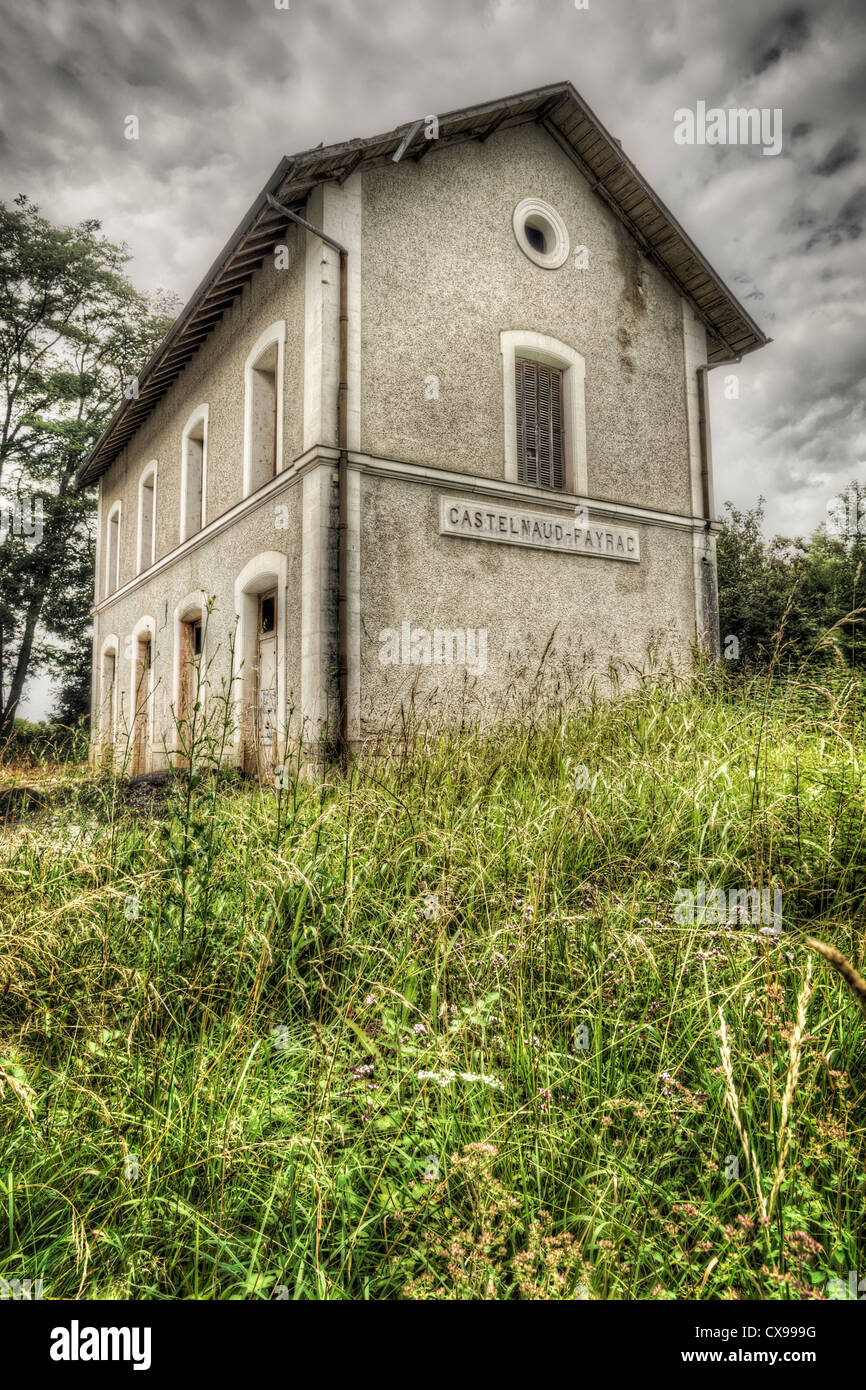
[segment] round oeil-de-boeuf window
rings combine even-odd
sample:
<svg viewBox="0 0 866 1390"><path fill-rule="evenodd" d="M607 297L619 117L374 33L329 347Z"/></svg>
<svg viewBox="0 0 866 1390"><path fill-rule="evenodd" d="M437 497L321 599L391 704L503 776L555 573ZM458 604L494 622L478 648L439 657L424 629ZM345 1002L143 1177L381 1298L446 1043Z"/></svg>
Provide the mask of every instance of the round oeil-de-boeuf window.
<svg viewBox="0 0 866 1390"><path fill-rule="evenodd" d="M569 254L569 238L564 222L554 208L537 198L527 198L520 202L514 210L513 226L516 239L523 252L536 264L546 269L556 269L563 265Z"/></svg>

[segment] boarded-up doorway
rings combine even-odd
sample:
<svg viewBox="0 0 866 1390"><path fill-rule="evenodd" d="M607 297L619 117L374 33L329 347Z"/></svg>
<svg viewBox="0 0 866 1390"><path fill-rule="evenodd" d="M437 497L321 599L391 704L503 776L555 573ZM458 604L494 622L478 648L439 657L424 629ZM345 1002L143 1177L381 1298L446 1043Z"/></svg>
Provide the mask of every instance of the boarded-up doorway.
<svg viewBox="0 0 866 1390"><path fill-rule="evenodd" d="M267 552L255 557L238 577L235 588L235 607L238 623L233 669L235 741L239 743L240 764L246 773L268 780L282 759L285 738L284 713L285 650L286 634L283 615L287 591L286 556L278 552ZM207 651L208 638L205 632L205 647Z"/></svg>
<svg viewBox="0 0 866 1390"><path fill-rule="evenodd" d="M132 774L136 775L150 771L150 707L152 654L150 634L143 634L137 638L135 657L134 707L135 711L132 768Z"/></svg>
<svg viewBox="0 0 866 1390"><path fill-rule="evenodd" d="M102 698L100 719L101 735L101 743L106 751L113 747L115 738L116 678L116 652L110 648L103 654L102 685Z"/></svg>
<svg viewBox="0 0 866 1390"><path fill-rule="evenodd" d="M177 717L179 740L181 746L180 761L187 763L192 752L191 742L202 735L201 721L196 718L195 706L201 700L200 687L201 680L200 667L202 648L202 613L192 613L181 623L180 640L180 671L178 713Z"/></svg>

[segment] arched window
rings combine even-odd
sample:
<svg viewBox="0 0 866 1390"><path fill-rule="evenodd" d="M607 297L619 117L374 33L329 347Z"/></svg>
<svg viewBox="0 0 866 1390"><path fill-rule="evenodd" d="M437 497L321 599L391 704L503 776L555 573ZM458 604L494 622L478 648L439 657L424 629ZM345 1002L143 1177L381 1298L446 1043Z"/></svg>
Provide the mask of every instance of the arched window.
<svg viewBox="0 0 866 1390"><path fill-rule="evenodd" d="M198 407L190 417L183 431L182 442L180 539L184 541L199 531L205 525L206 511L207 457L209 408L206 404Z"/></svg>
<svg viewBox="0 0 866 1390"><path fill-rule="evenodd" d="M116 591L119 587L120 545L120 531L122 512L122 503L118 501L112 505L107 518L106 533L106 550L104 591L106 596Z"/></svg>
<svg viewBox="0 0 866 1390"><path fill-rule="evenodd" d="M286 328L285 320L280 320L264 331L253 347L245 362L245 401L243 495L246 496L262 487L282 470L284 348Z"/></svg>
<svg viewBox="0 0 866 1390"><path fill-rule="evenodd" d="M154 562L156 555L156 496L158 463L155 459L148 464L139 481L138 512L137 573L149 568Z"/></svg>
<svg viewBox="0 0 866 1390"><path fill-rule="evenodd" d="M544 334L521 330L501 332L505 418L505 480L582 496L587 493L585 402L584 392L585 362L575 349Z"/></svg>

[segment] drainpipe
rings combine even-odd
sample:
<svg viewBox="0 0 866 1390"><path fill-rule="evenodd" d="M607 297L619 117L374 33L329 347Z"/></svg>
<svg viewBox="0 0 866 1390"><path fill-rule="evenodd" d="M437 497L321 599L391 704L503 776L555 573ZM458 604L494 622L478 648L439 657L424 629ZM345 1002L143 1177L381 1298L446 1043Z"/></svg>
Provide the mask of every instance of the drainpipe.
<svg viewBox="0 0 866 1390"><path fill-rule="evenodd" d="M348 391L348 252L345 247L268 194L267 199L270 206L304 229L312 233L338 253L340 258L339 311L339 381L337 407L339 460L338 479L339 522L338 527L338 636L339 692L337 759L344 770L348 763L349 752L348 725L348 453L347 411Z"/></svg>
<svg viewBox="0 0 866 1390"><path fill-rule="evenodd" d="M710 488L710 451L708 397L708 363L697 367L698 420L703 514L705 538L705 547L700 566L701 582L701 603L703 612L704 646L712 662L716 663L720 658L718 592L715 570L709 558L711 552L710 535L713 521Z"/></svg>
<svg viewBox="0 0 866 1390"><path fill-rule="evenodd" d="M709 466L708 391L708 372L714 366L739 364L742 360L742 352L716 362L698 366L696 370L697 380L699 438L703 508L703 516L707 532L712 521L710 501Z"/></svg>
<svg viewBox="0 0 866 1390"><path fill-rule="evenodd" d="M697 368L698 419L703 515L706 530L708 530L712 519L711 514L709 476L709 448L707 398L708 380L707 382L708 365L704 364Z"/></svg>

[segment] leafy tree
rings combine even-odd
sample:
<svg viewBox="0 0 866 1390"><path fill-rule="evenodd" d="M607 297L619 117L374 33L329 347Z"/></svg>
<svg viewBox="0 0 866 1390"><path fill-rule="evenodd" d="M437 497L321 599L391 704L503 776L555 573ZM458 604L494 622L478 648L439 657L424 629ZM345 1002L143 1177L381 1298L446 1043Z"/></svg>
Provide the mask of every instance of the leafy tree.
<svg viewBox="0 0 866 1390"><path fill-rule="evenodd" d="M720 632L723 652L727 637L737 637L741 665L726 667L730 670L773 664L784 670L808 661L866 669L866 643L858 633L866 589L866 526L818 527L809 540L763 535L764 499L759 497L756 507L743 513L728 502L717 549L719 585ZM851 482L846 518L856 517L858 499L863 501L861 516L866 519L866 486Z"/></svg>
<svg viewBox="0 0 866 1390"><path fill-rule="evenodd" d="M68 719L87 712L85 669L92 588L94 492L77 495L70 490L74 474L98 438L122 394L170 325L175 305L166 295L143 296L123 275L129 253L102 236L99 222L89 219L73 227L54 227L23 194L10 207L0 202L0 739L12 722L28 677L45 668L64 676L60 713Z"/></svg>

